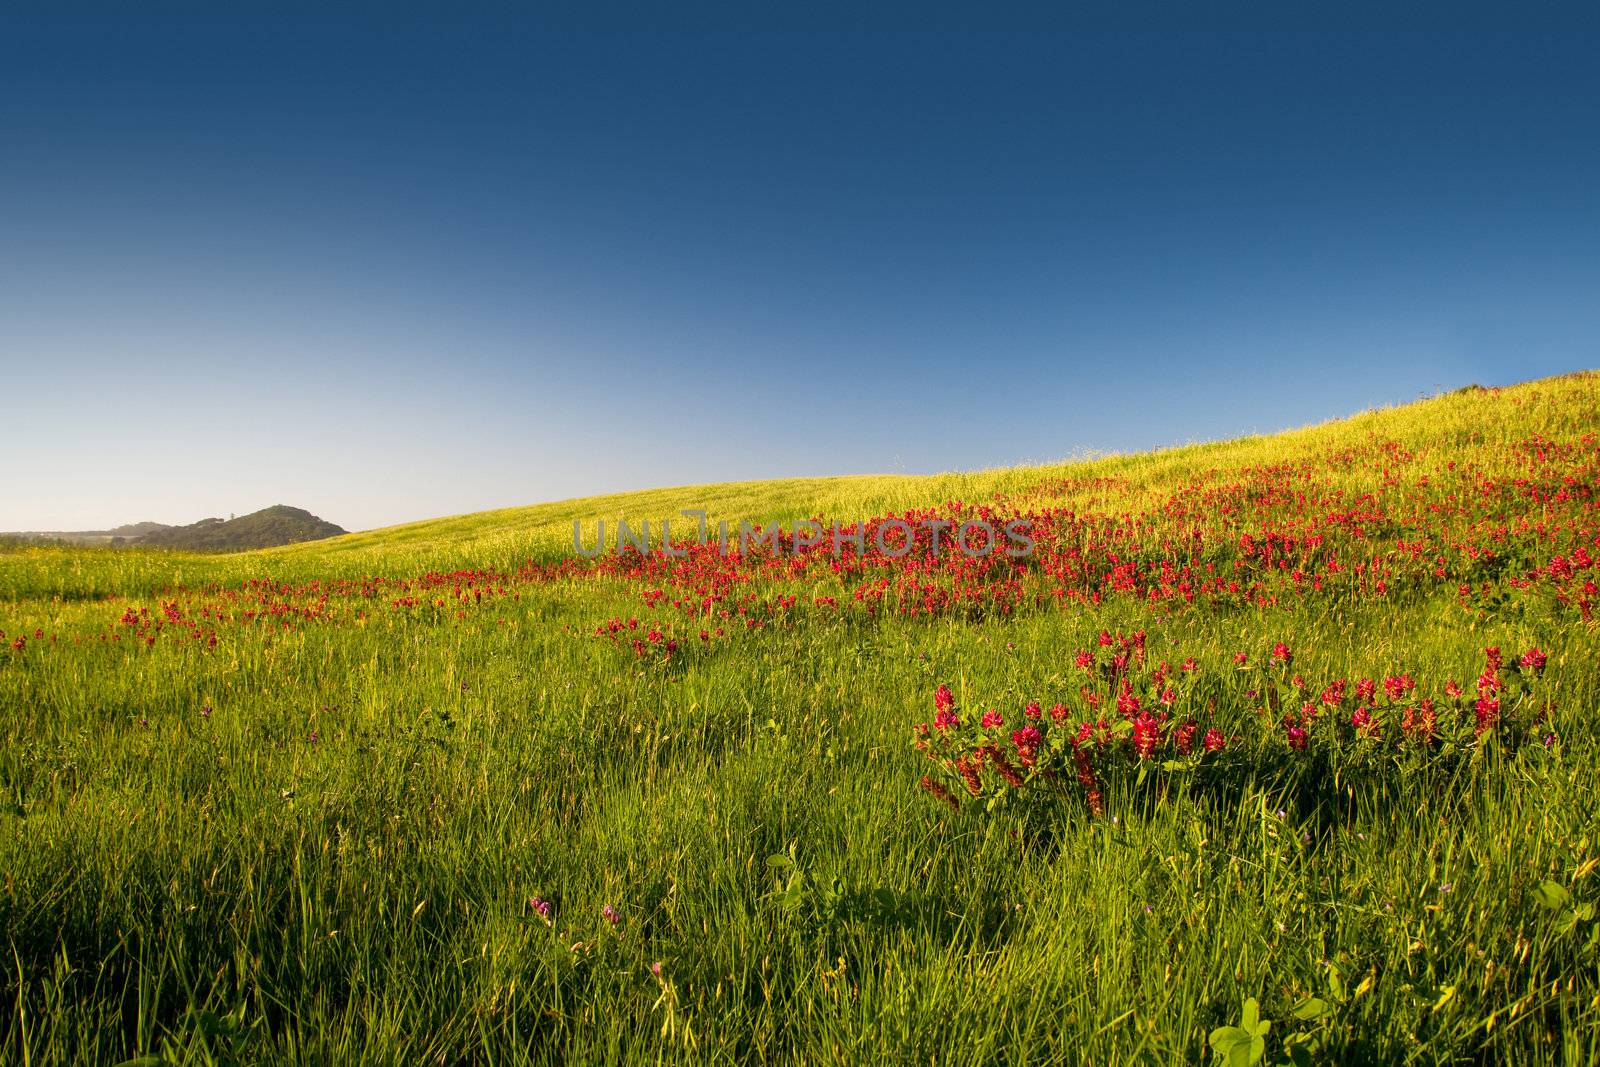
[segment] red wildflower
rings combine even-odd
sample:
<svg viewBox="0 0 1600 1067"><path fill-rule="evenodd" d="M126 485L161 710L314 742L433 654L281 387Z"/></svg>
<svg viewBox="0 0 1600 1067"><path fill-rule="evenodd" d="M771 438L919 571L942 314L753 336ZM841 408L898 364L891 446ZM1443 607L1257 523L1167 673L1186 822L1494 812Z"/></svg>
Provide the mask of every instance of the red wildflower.
<svg viewBox="0 0 1600 1067"><path fill-rule="evenodd" d="M981 755L975 754L974 758L958 757L956 761L956 770L963 780L969 792L974 796L978 796L982 791L981 769L982 765Z"/></svg>
<svg viewBox="0 0 1600 1067"><path fill-rule="evenodd" d="M1432 701L1424 699L1419 706L1405 708L1402 718L1402 733L1424 743L1431 743L1436 725L1436 714Z"/></svg>
<svg viewBox="0 0 1600 1067"><path fill-rule="evenodd" d="M1478 699L1475 704L1476 727L1475 734L1480 737L1485 733L1495 728L1499 721L1500 713L1500 700L1487 696L1483 696Z"/></svg>
<svg viewBox="0 0 1600 1067"><path fill-rule="evenodd" d="M997 773L1013 788L1021 788L1025 783L1021 774L1009 761L1003 752L995 746L988 746L979 751L994 767Z"/></svg>
<svg viewBox="0 0 1600 1067"><path fill-rule="evenodd" d="M1012 736L1013 743L1018 751L1019 757L1025 766L1033 766L1038 749L1044 740L1042 734L1038 728L1031 724L1014 732Z"/></svg>
<svg viewBox="0 0 1600 1067"><path fill-rule="evenodd" d="M1147 713L1139 715L1134 721L1133 742L1139 760L1151 759L1164 740L1158 719Z"/></svg>
<svg viewBox="0 0 1600 1067"><path fill-rule="evenodd" d="M948 806L954 811L959 810L959 801L946 787L924 774L920 780L919 785L922 789Z"/></svg>
<svg viewBox="0 0 1600 1067"><path fill-rule="evenodd" d="M1368 707L1359 707L1352 714L1350 720L1351 724L1363 737L1374 737L1378 736L1376 723Z"/></svg>
<svg viewBox="0 0 1600 1067"><path fill-rule="evenodd" d="M1077 780L1086 790L1086 802L1092 814L1099 816L1104 812L1103 796L1093 770L1092 760L1089 753L1081 747L1074 749L1074 761Z"/></svg>

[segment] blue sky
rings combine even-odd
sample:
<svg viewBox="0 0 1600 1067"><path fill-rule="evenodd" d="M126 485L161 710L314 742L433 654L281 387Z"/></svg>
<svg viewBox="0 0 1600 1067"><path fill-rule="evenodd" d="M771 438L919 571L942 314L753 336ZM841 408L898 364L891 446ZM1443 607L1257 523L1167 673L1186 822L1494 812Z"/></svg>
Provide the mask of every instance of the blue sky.
<svg viewBox="0 0 1600 1067"><path fill-rule="evenodd" d="M1600 365L1600 70L1594 34L571 34L498 20L55 20L0 15L0 367L5 409L0 529L87 528L143 519L180 522L289 502L351 528L628 488L792 475L980 468L1279 430L1470 383L1499 384Z"/></svg>

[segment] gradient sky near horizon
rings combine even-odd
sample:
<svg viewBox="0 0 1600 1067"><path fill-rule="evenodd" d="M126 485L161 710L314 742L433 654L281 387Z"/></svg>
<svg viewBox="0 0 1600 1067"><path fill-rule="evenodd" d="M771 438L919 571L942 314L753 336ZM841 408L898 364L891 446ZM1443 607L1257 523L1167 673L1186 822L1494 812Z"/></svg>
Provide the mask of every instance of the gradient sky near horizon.
<svg viewBox="0 0 1600 1067"><path fill-rule="evenodd" d="M1497 385L1600 365L1600 71L1593 34L1303 35L572 34L497 21L90 19L0 16L0 389L6 457L0 468L0 529L86 529L145 519L179 523L287 502L351 528L654 485L820 474L971 469L1276 431L1475 382Z"/></svg>

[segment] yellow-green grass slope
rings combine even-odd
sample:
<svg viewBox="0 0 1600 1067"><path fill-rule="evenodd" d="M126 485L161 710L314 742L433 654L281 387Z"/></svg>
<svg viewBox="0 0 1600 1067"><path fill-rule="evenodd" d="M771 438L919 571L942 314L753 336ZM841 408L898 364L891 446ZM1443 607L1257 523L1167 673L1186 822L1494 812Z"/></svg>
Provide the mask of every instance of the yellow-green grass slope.
<svg viewBox="0 0 1600 1067"><path fill-rule="evenodd" d="M175 552L10 545L0 547L0 601L55 595L68 598L156 591L169 586L231 581L266 574L290 580L300 577L404 576L465 568L514 568L527 559L550 560L573 554L573 521L582 522L583 544L593 547L596 520L607 521L607 543L614 544L617 521L672 521L674 537L692 533L696 520L680 515L686 509L705 510L711 522L785 522L816 516L845 522L953 501L986 502L998 495L1023 496L1071 478L1078 486L1034 501L1071 506L1080 511L1134 511L1155 506L1201 477L1226 479L1249 467L1305 461L1379 440L1436 454L1520 441L1535 431L1566 438L1600 429L1600 374L1585 372L1491 391L1470 386L1453 393L1281 433L1047 465L934 475L870 475L787 479L688 486L604 495L434 519L277 548L218 557ZM1336 481L1353 496L1381 489L1382 473L1368 466L1355 466Z"/></svg>
<svg viewBox="0 0 1600 1067"><path fill-rule="evenodd" d="M331 604L327 619L290 615L222 626L214 649L177 624L147 643L119 620L125 611L236 612L239 584L513 566L569 553L572 519L655 519L702 507L717 519L845 518L999 494L1107 513L1154 511L1202 487L1250 481L1249 469L1313 461L1351 499L1395 492L1369 448L1425 455L1403 485L1425 513L1462 486L1418 477L1467 456L1485 478L1524 477L1533 435L1571 444L1600 431L1600 378L1579 375L1493 392L1469 391L1280 435L1052 467L921 478L837 478L662 490L485 513L225 558L128 551L13 548L0 553L0 630L31 639L0 668L0 1063L577 1063L1194 1063L1211 1056L1206 1039L1252 996L1272 1023L1266 1055L1283 1060L1292 1034L1313 1062L1595 1062L1600 986L1592 913L1600 848L1600 673L1594 632L1571 607L1492 575L1502 595L1464 608L1452 581L1382 597L1312 596L1272 605L1146 603L1127 597L971 620L820 612L706 644L664 664L591 634L608 617L651 614L634 582L581 579L522 584L491 604L391 609L393 593ZM1486 644L1548 651L1552 744L1372 770L1357 754L1313 779L1284 772L1289 750L1204 785L1113 790L1100 820L1071 799L1026 810L944 809L915 787L929 765L910 743L941 681L960 692L963 713L1073 698L1073 655L1102 631L1147 631L1151 656L1228 672L1234 653L1288 644L1312 684L1406 670L1434 692L1445 677L1471 684ZM1545 507L1528 504L1517 567L1529 567ZM1221 726L1246 731L1254 711L1221 707Z"/></svg>

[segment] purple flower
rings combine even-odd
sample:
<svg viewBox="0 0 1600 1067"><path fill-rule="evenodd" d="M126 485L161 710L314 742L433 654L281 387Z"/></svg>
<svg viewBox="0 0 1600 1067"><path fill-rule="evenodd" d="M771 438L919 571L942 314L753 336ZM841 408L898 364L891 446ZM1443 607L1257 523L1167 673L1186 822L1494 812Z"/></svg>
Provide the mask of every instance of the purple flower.
<svg viewBox="0 0 1600 1067"><path fill-rule="evenodd" d="M552 905L547 901L537 896L531 896L528 901L530 907L536 911L544 918L549 920L552 910Z"/></svg>
<svg viewBox="0 0 1600 1067"><path fill-rule="evenodd" d="M602 910L603 917L614 927L619 926L622 920L621 914L610 904L606 904Z"/></svg>

